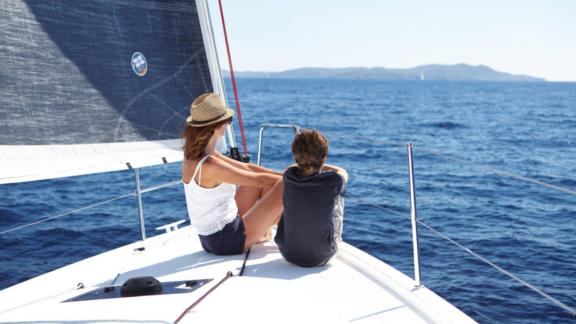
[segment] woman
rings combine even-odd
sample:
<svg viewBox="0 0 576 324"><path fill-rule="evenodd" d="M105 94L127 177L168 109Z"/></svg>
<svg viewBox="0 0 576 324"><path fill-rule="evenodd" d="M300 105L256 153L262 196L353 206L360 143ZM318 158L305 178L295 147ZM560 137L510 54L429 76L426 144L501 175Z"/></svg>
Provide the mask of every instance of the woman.
<svg viewBox="0 0 576 324"><path fill-rule="evenodd" d="M219 96L213 93L206 93L193 100L187 120L187 127L183 135L185 141L182 174L187 202L188 211L192 226L196 228L203 248L208 252L219 255L240 254L254 244L269 238L271 227L278 222L283 210L282 203L282 193L283 189L282 174L256 165L236 161L221 154L215 149L218 139L224 136L227 124L231 123L234 112L225 106Z"/></svg>

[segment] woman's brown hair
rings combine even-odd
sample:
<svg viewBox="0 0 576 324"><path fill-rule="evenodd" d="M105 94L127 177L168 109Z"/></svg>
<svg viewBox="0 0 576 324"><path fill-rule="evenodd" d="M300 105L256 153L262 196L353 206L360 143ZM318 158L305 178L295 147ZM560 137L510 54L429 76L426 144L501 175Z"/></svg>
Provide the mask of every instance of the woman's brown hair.
<svg viewBox="0 0 576 324"><path fill-rule="evenodd" d="M306 172L317 171L322 167L326 159L328 151L328 141L324 135L315 129L301 131L295 137L292 144L292 152L294 156L294 159L299 168Z"/></svg>
<svg viewBox="0 0 576 324"><path fill-rule="evenodd" d="M188 125L184 131L181 136L185 141L183 148L184 150L184 157L188 160L193 160L201 158L205 151L207 145L210 139L214 133L215 129L224 124L231 122L232 118L227 119L211 125L200 127L193 127Z"/></svg>

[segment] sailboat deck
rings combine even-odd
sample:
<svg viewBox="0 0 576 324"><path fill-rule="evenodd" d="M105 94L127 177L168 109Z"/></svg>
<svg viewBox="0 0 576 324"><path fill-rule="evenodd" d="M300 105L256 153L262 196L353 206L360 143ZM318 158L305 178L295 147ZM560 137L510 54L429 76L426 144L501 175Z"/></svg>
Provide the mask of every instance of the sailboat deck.
<svg viewBox="0 0 576 324"><path fill-rule="evenodd" d="M219 323L223 322L282 323L366 323L473 322L469 317L424 287L414 289L412 280L385 264L345 243L341 244L339 254L326 267L304 268L290 264L283 259L274 243L270 242L253 247L246 264L243 276L239 276L245 256L214 256L203 251L193 230L188 227L177 231L161 235L108 252L38 277L0 292L0 322L126 322L173 323L183 312L223 279L229 271L234 274L209 294L183 317L181 323ZM139 276L153 276L162 282L201 279L214 279L198 289L188 293L80 301L62 302L96 288L123 284L127 279ZM86 288L76 289L80 282Z"/></svg>

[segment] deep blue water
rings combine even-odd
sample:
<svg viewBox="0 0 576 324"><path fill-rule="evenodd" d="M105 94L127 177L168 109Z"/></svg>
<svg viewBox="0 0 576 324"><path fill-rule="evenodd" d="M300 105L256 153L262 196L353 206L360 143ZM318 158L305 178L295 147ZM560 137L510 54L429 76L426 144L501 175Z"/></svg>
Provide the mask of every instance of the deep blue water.
<svg viewBox="0 0 576 324"><path fill-rule="evenodd" d="M425 82L409 81L308 80L240 79L238 83L250 153L256 158L258 128L261 123L292 123L320 129L330 140L329 162L347 168L351 176L347 194L344 237L346 241L389 263L409 276L413 275L409 198L405 142L414 144L418 215L425 223L572 307L576 307L576 234L576 196L555 191L432 154L436 152L575 190L576 184L576 83ZM0 288L4 288L45 272L139 239L140 234L135 198L131 197L0 236ZM532 323L570 322L570 314L420 226L421 270L424 284L480 322ZM0 186L0 231L134 191L134 178L130 171ZM143 198L148 236L154 235L156 226L187 218L182 189L177 186L144 194ZM287 130L268 130L265 137L263 165L280 169L291 163L289 148L291 133ZM142 169L141 176L144 187L179 179L180 164Z"/></svg>

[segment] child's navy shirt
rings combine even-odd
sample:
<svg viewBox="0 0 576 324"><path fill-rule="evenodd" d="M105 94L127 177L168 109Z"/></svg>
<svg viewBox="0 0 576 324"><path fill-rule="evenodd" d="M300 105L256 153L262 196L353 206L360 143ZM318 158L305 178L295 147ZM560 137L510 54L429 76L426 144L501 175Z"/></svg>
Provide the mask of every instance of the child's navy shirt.
<svg viewBox="0 0 576 324"><path fill-rule="evenodd" d="M333 212L337 196L341 194L343 189L343 179L337 172L331 171L318 173L308 176L302 176L299 168L291 167L284 173L284 189L283 198L284 212L278 224L275 240L284 258L289 262L303 266L314 266L326 263L336 253L336 243L334 237Z"/></svg>

